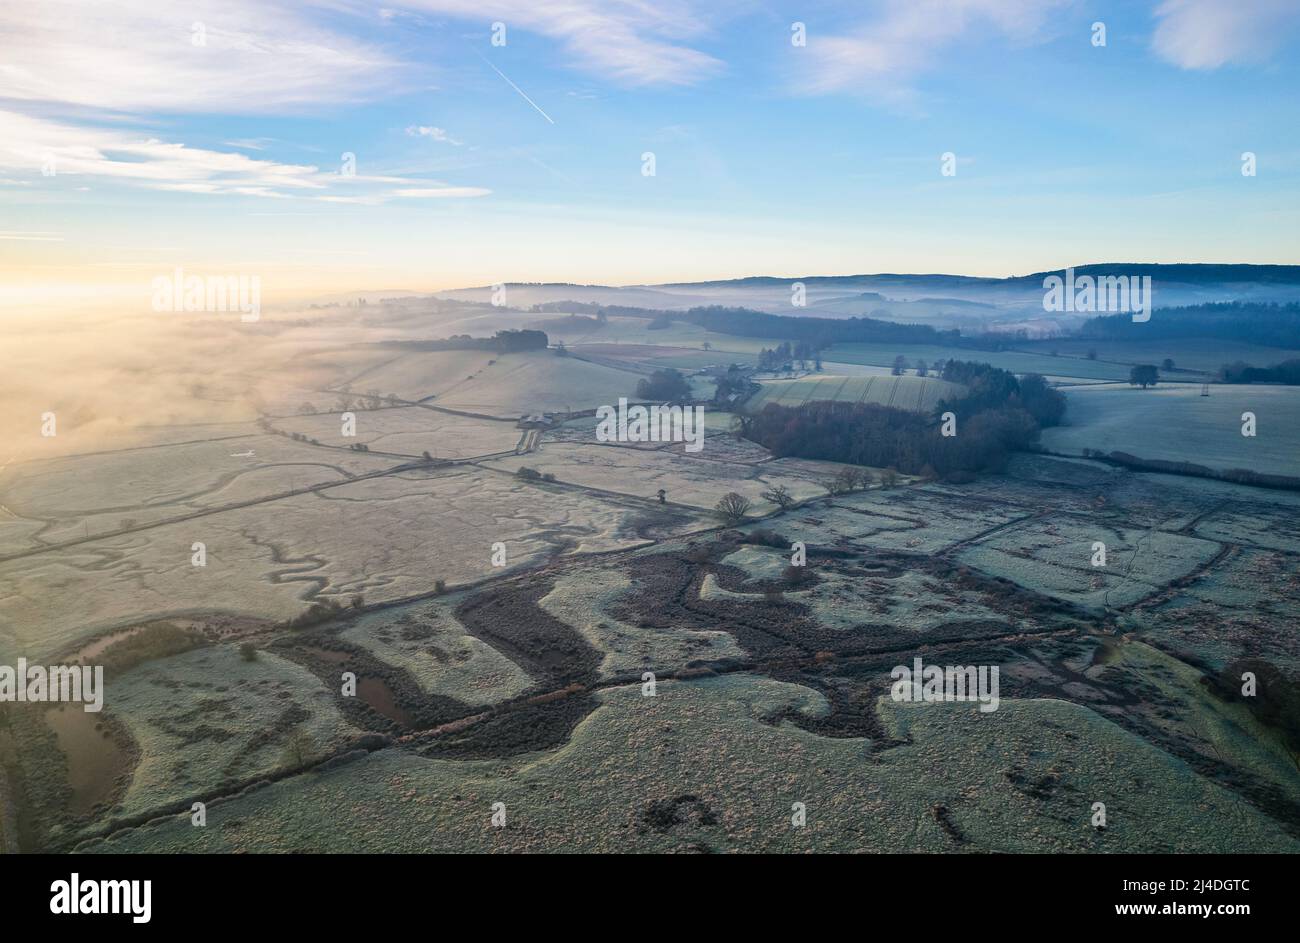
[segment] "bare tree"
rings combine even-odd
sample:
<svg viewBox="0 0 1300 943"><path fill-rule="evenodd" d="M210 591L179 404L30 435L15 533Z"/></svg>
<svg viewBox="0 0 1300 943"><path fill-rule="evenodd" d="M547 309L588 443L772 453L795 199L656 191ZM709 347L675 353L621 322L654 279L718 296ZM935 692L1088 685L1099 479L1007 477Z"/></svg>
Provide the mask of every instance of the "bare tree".
<svg viewBox="0 0 1300 943"><path fill-rule="evenodd" d="M743 522L752 505L748 499L735 492L729 492L721 498L715 507L715 511L727 525L734 526Z"/></svg>
<svg viewBox="0 0 1300 943"><path fill-rule="evenodd" d="M796 503L787 486L779 484L761 493L761 497L765 500L778 505L782 510L786 510Z"/></svg>
<svg viewBox="0 0 1300 943"><path fill-rule="evenodd" d="M872 475L868 469L849 467L842 468L833 478L822 483L830 495L839 495L867 489L872 483Z"/></svg>

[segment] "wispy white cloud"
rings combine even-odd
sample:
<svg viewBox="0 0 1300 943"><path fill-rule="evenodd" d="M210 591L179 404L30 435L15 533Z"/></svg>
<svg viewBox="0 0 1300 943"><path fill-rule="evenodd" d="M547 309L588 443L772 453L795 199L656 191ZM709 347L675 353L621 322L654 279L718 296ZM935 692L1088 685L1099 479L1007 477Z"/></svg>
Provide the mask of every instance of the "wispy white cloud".
<svg viewBox="0 0 1300 943"><path fill-rule="evenodd" d="M1041 35L1055 10L1067 6L1071 0L885 0L875 19L834 35L811 30L805 47L794 58L797 90L810 94L841 92L858 93L892 104L906 103L916 96L915 84L922 74L936 65L941 51L979 30L1019 42L1032 41Z"/></svg>
<svg viewBox="0 0 1300 943"><path fill-rule="evenodd" d="M359 100L391 80L402 65L381 49L315 23L307 15L315 5L287 3L282 0L197 0L181 8L154 0L43 0L39 3L0 3L0 42L5 50L0 69L0 97L20 102L48 102L120 111L266 113L322 103Z"/></svg>
<svg viewBox="0 0 1300 943"><path fill-rule="evenodd" d="M490 22L505 22L508 31L515 29L538 33L561 42L565 57L583 69L615 83L634 86L692 84L722 72L723 62L689 44L708 34L713 23L743 5L730 0L656 0L650 3L645 0L410 0L397 6L440 13L483 24L485 39Z"/></svg>
<svg viewBox="0 0 1300 943"><path fill-rule="evenodd" d="M1156 10L1158 24L1151 44L1161 58L1184 69L1213 69L1229 64L1239 64L1267 59L1300 24L1300 5L1294 0L1165 0Z"/></svg>
<svg viewBox="0 0 1300 943"><path fill-rule="evenodd" d="M194 148L117 128L88 127L29 116L11 111L0 111L0 170L21 173L37 173L48 167L56 174L110 178L153 188L199 192L232 192L235 188L262 187L273 189L320 189L327 185L317 167L255 159L243 154Z"/></svg>
<svg viewBox="0 0 1300 943"><path fill-rule="evenodd" d="M438 127L430 126L408 126L405 131L408 136L429 138L439 142L460 146L462 142L450 136L446 130Z"/></svg>
<svg viewBox="0 0 1300 943"><path fill-rule="evenodd" d="M191 147L118 128L86 127L0 110L0 172L34 174L52 168L55 179L65 176L99 178L123 184L162 191L203 194L223 194L280 199L297 196L326 198L333 202L382 202L392 196L421 195L480 196L490 192L479 188L447 187L436 181L405 176L359 174L348 176L312 165L289 164L236 153ZM394 185L411 191L385 189ZM342 189L349 191L346 195L333 192Z"/></svg>
<svg viewBox="0 0 1300 943"><path fill-rule="evenodd" d="M223 142L224 146L237 148L238 149L260 151L264 150L272 143L271 139L262 138L238 139Z"/></svg>

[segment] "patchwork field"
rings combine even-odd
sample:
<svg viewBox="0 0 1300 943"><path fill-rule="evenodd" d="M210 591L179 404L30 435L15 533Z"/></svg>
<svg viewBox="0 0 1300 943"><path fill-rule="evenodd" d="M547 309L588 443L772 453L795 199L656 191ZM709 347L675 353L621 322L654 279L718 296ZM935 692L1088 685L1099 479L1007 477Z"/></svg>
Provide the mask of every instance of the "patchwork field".
<svg viewBox="0 0 1300 943"><path fill-rule="evenodd" d="M223 367L201 391L216 420L159 422L113 448L68 442L0 465L0 659L77 660L106 666L105 711L0 703L0 795L13 797L22 851L551 851L1300 852L1300 766L1284 708L1300 673L1300 495L1194 478L1139 473L1078 457L1084 447L1289 473L1296 462L1296 397L1279 388L1126 387L1125 350L1101 356L842 345L825 352L843 373L765 382L749 408L825 398L930 409L951 385L887 372L894 357L982 359L1073 381L1067 426L1046 432L1044 445L1072 455L1016 454L1004 472L964 484L911 480L832 497L826 486L842 465L774 456L741 436L738 416L707 409L704 451L688 454L681 443L598 443L593 416L522 434L518 416L612 405L655 367L725 365L777 343L619 317L598 328L566 314L414 301L350 308L341 329L309 322L314 342L292 367L277 371L249 345L246 365ZM893 699L893 671L916 660L1000 671L996 710L955 702L906 703ZM554 321L571 353L414 352L388 341ZM339 398L372 395L405 403L356 411L357 436L341 436ZM726 527L711 510L732 490L752 501L747 522ZM1258 702L1237 695L1245 670L1262 679ZM1240 437L1240 412L1257 412L1259 436ZM762 494L783 485L795 504L783 509ZM192 802L207 803L207 826L190 825ZM279 328L267 325L257 342L279 350ZM1108 807L1106 828L1091 825L1093 802ZM227 400L245 373L255 392Z"/></svg>
<svg viewBox="0 0 1300 943"><path fill-rule="evenodd" d="M557 443L545 445L539 453L485 461L482 466L512 473L525 466L555 477L559 483L655 501L658 490L664 489L667 502L710 511L725 494L735 491L750 500L755 514L764 514L776 508L761 495L776 484L786 486L795 502L826 494L824 482L834 477L839 466L834 463L796 463L781 459L754 465L698 457L708 454L708 439L700 453L688 454L675 449L652 450Z"/></svg>
<svg viewBox="0 0 1300 943"><path fill-rule="evenodd" d="M0 503L8 513L0 529L0 554L125 530L148 523L350 479L394 467L400 460L338 449L328 450L274 435L250 434L232 438L155 447L146 451L114 451L13 465L0 478ZM17 536L8 526L21 522L29 527Z"/></svg>
<svg viewBox="0 0 1300 943"><path fill-rule="evenodd" d="M1269 820L1235 795L1198 777L1185 765L1079 706L1056 701L1017 701L983 717L966 705L897 706L883 700L880 709L893 730L910 741L875 758L862 741L821 738L789 724L764 724L764 715L818 710L799 687L745 675L664 685L655 699L641 697L636 687L609 689L564 747L547 755L478 763L433 760L387 750L336 768L278 783L212 808L207 829L194 829L180 816L82 847L89 852L271 852L308 848L332 852L531 851L945 851L955 847L991 851L1300 851L1295 839L1278 837ZM1102 836L1088 826L1090 804L1105 798L1112 825ZM799 801L806 809L807 827L791 828L792 805ZM490 826L495 802L506 810L506 827ZM1023 828L1032 813L1053 828ZM1173 814L1180 826L1149 828Z"/></svg>
<svg viewBox="0 0 1300 943"><path fill-rule="evenodd" d="M558 554L595 552L637 545L657 532L697 528L701 524L678 511L653 512L647 507L539 486L478 470L402 475L356 482L276 501L271 515L262 504L79 544L73 548L0 563L0 653L52 654L87 636L140 619L212 611L285 619L300 614L312 600L347 602L358 593L372 603L430 592L436 579L453 586L500 573L491 563L492 543L505 543L509 567L525 566ZM192 543L206 544L206 566L192 565Z"/></svg>
<svg viewBox="0 0 1300 943"><path fill-rule="evenodd" d="M1030 589L1090 607L1129 606L1142 600L1169 583L1187 575L1211 561L1222 549L1218 543L1152 529L1136 530L1115 529L1061 516L1048 516L1018 524L964 547L955 557L958 561L993 576L1005 578ZM1092 563L1104 550L1104 565ZM1099 542L1103 550L1094 549Z"/></svg>

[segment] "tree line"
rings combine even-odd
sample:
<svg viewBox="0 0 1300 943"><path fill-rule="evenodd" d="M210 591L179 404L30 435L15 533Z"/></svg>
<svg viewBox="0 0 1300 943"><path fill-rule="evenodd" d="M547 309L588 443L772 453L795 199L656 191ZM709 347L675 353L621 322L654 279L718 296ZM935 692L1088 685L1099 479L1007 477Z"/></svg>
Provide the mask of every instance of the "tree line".
<svg viewBox="0 0 1300 943"><path fill-rule="evenodd" d="M1287 385L1300 385L1300 359L1292 359L1267 367L1256 367L1241 361L1223 365L1220 369L1218 379L1222 382L1232 384L1269 383Z"/></svg>
<svg viewBox="0 0 1300 943"><path fill-rule="evenodd" d="M470 335L461 334L438 340L389 341L391 346L422 351L453 350L489 350L501 353L545 349L550 345L547 333L540 330L523 329L521 330L499 330L491 337L474 337Z"/></svg>
<svg viewBox="0 0 1300 943"><path fill-rule="evenodd" d="M1161 308L1147 322L1134 322L1130 313L1091 318L1081 326L1078 336L1082 338L1108 340L1140 340L1194 338L1207 338L1238 341L1266 346L1300 348L1300 303L1282 304L1254 302L1221 302L1174 308Z"/></svg>

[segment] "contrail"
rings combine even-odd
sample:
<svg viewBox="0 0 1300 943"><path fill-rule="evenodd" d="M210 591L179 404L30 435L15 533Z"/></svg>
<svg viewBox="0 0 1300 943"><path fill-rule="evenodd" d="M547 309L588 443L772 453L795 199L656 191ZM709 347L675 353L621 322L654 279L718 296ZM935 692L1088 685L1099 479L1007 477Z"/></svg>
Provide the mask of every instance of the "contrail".
<svg viewBox="0 0 1300 943"><path fill-rule="evenodd" d="M476 50L476 54L505 81L540 114L551 124L556 124L545 111L544 111L506 75L489 60Z"/></svg>

